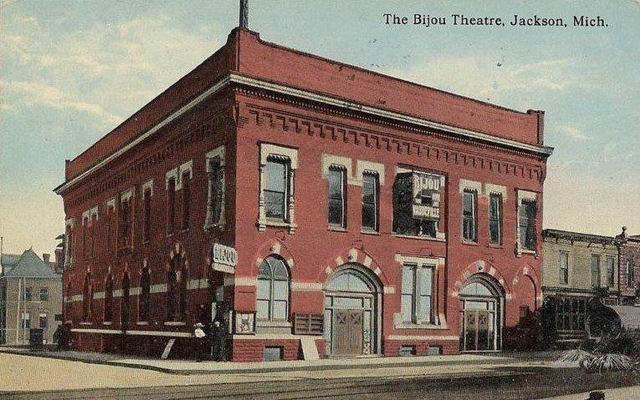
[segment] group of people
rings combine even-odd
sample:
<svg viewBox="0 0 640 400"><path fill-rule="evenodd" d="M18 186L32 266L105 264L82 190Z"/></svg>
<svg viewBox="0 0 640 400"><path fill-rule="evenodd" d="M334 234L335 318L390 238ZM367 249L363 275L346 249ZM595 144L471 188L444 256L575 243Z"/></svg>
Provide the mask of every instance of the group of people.
<svg viewBox="0 0 640 400"><path fill-rule="evenodd" d="M217 320L207 324L199 322L194 325L194 336L196 340L196 360L199 362L209 358L209 355L212 355L215 361L226 361L226 350L225 346L226 334L226 329L224 325L221 321Z"/></svg>

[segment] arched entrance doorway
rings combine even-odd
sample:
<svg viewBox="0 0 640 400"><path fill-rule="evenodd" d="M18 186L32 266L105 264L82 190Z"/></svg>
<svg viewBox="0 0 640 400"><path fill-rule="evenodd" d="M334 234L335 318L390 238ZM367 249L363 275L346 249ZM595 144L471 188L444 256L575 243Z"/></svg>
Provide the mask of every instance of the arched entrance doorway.
<svg viewBox="0 0 640 400"><path fill-rule="evenodd" d="M488 277L478 274L471 277L461 291L459 295L461 303L460 347L464 352L493 351L500 350L503 321L502 311L504 307L504 299L503 292L499 284Z"/></svg>
<svg viewBox="0 0 640 400"><path fill-rule="evenodd" d="M381 285L375 276L367 269L357 264L346 264L338 268L325 285L325 322L324 333L327 344L327 353L333 356L354 356L379 353L381 348Z"/></svg>

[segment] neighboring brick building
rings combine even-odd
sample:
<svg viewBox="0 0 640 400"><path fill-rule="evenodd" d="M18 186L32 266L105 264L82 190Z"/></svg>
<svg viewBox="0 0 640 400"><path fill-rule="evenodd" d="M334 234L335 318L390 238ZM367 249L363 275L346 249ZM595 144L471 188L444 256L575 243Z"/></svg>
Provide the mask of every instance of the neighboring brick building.
<svg viewBox="0 0 640 400"><path fill-rule="evenodd" d="M393 78L262 41L257 33L236 28L220 50L67 165L64 183L55 191L63 197L66 216L65 320L71 321L79 350L125 351L159 355L169 338L177 338L172 353L187 356L193 323L208 318L217 300L216 316L230 323L229 347L232 360L297 359L301 353L327 355L398 354L498 350L509 340L502 332L517 325L524 310L534 310L541 304L542 232L542 197L547 158L553 150L543 144L543 111L522 113ZM213 270L212 253L215 242L236 248L239 260L234 274Z"/></svg>
<svg viewBox="0 0 640 400"><path fill-rule="evenodd" d="M58 324L55 320L56 314L60 314L62 310L62 276L54 272L54 264L48 261L49 254L44 254L44 262L30 248L21 255L3 254L1 260L3 272L0 276L0 344L29 344L30 328L42 328L45 343L52 343L54 333Z"/></svg>

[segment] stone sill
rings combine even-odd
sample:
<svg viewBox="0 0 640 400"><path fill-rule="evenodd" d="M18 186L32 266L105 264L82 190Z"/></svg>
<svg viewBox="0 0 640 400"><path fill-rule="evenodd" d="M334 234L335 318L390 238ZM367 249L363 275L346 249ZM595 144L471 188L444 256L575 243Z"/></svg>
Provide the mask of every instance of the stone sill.
<svg viewBox="0 0 640 400"><path fill-rule="evenodd" d="M398 238L407 239L411 239L427 241L432 241L444 243L446 242L446 238L441 238L422 236L405 235L401 234L396 234L392 233L392 236Z"/></svg>

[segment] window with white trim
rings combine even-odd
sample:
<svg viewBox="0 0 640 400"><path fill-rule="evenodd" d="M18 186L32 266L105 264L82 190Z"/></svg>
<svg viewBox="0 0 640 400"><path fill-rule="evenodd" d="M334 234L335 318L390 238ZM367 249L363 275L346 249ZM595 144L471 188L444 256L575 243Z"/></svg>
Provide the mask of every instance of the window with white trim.
<svg viewBox="0 0 640 400"><path fill-rule="evenodd" d="M143 189L143 242L149 242L151 238L152 220L151 211L152 189L151 187L147 187Z"/></svg>
<svg viewBox="0 0 640 400"><path fill-rule="evenodd" d="M224 225L224 202L225 198L224 147L222 146L207 154L206 162L206 166L208 181L208 190L207 211L206 215L205 228Z"/></svg>
<svg viewBox="0 0 640 400"><path fill-rule="evenodd" d="M149 268L144 267L141 272L140 281L140 287L141 289L139 301L138 317L138 321L143 322L148 321L150 308L150 291L151 281Z"/></svg>
<svg viewBox="0 0 640 400"><path fill-rule="evenodd" d="M269 226L286 226L291 234L295 232L297 227L294 216L295 176L295 171L298 165L297 150L289 148L263 143L260 148L260 194L259 201L258 230L263 231Z"/></svg>
<svg viewBox="0 0 640 400"><path fill-rule="evenodd" d="M598 255L592 255L591 258L591 283L593 288L600 288L601 286L601 277L600 260L600 256Z"/></svg>
<svg viewBox="0 0 640 400"><path fill-rule="evenodd" d="M73 255L74 257L73 248L74 243L73 241L74 237L73 232L74 219L67 219L65 223L65 240L64 259L64 263L65 267L70 267L73 262Z"/></svg>
<svg viewBox="0 0 640 400"><path fill-rule="evenodd" d="M362 199L362 229L369 231L378 231L379 225L379 178L378 173L366 171L363 174Z"/></svg>
<svg viewBox="0 0 640 400"><path fill-rule="evenodd" d="M444 188L444 176L418 171L411 171L399 169L394 183L393 208L393 229L396 234L411 236L444 239L444 235L440 230L440 213L442 206L442 199Z"/></svg>
<svg viewBox="0 0 640 400"><path fill-rule="evenodd" d="M330 226L346 228L346 192L347 188L346 175L346 169L340 165L332 165L329 169L327 177L328 183L328 222Z"/></svg>
<svg viewBox="0 0 640 400"><path fill-rule="evenodd" d="M607 286L611 288L613 288L615 284L615 261L614 257L607 257L606 261L607 263L606 268L607 266Z"/></svg>
<svg viewBox="0 0 640 400"><path fill-rule="evenodd" d="M627 287L634 288L635 286L635 274L634 265L631 261L626 261L626 265Z"/></svg>
<svg viewBox="0 0 640 400"><path fill-rule="evenodd" d="M537 203L535 197L531 198L519 198L518 223L518 235L519 239L518 244L520 250L528 251L532 252L536 251L537 240L536 236L537 214Z"/></svg>
<svg viewBox="0 0 640 400"><path fill-rule="evenodd" d="M264 260L260 266L258 274L257 301L257 311L256 316L258 320L267 320L272 321L276 320L285 321L289 321L289 302L290 276L288 268L283 260L278 257L270 256Z"/></svg>
<svg viewBox="0 0 640 400"><path fill-rule="evenodd" d="M105 292L104 303L103 322L112 322L113 318L113 278L111 273L109 273L105 281Z"/></svg>
<svg viewBox="0 0 640 400"><path fill-rule="evenodd" d="M490 243L496 245L502 245L502 205L503 203L502 194L498 193L490 193L489 200L489 235Z"/></svg>
<svg viewBox="0 0 640 400"><path fill-rule="evenodd" d="M562 251L559 254L559 283L562 285L567 285L569 278L569 253Z"/></svg>
<svg viewBox="0 0 640 400"><path fill-rule="evenodd" d="M463 219L462 225L463 241L477 243L478 239L477 218L477 204L478 194L476 191L465 189L463 192L463 209L462 211Z"/></svg>
<svg viewBox="0 0 640 400"><path fill-rule="evenodd" d="M434 323L434 299L433 295L434 291L435 273L435 268L431 265L405 264L402 268L402 282L401 309L402 323L407 324L423 324Z"/></svg>
<svg viewBox="0 0 640 400"><path fill-rule="evenodd" d="M191 193L191 185L190 187L191 179L191 171L184 171L181 176L182 188L182 222L181 224L182 230L188 230L190 225L190 221Z"/></svg>

